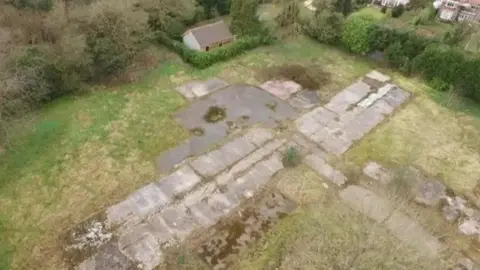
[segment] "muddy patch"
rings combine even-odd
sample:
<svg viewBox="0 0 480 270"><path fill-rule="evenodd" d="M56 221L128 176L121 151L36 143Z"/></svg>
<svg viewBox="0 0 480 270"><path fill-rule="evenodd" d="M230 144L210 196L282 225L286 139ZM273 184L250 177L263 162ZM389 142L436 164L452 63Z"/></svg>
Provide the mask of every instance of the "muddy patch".
<svg viewBox="0 0 480 270"><path fill-rule="evenodd" d="M226 269L232 265L239 253L245 250L264 235L268 231L278 223L280 219L293 211L296 207L295 203L287 198L282 194L277 192L273 192L262 198L254 206L248 207L238 213L237 216L221 224L217 224L214 229L215 234L199 246L197 253L201 259L214 269Z"/></svg>

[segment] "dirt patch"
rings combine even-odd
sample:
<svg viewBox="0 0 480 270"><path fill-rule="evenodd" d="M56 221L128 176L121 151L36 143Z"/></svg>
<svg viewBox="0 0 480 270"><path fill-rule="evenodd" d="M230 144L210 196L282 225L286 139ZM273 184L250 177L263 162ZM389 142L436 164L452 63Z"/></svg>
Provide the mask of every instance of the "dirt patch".
<svg viewBox="0 0 480 270"><path fill-rule="evenodd" d="M288 65L275 66L262 69L257 72L257 76L258 76L260 80L265 81L276 79L290 80L297 83L306 89L313 90L321 89L323 85L329 84L331 78L330 73L324 70L324 69L321 65L315 64L304 66L297 64L286 64Z"/></svg>

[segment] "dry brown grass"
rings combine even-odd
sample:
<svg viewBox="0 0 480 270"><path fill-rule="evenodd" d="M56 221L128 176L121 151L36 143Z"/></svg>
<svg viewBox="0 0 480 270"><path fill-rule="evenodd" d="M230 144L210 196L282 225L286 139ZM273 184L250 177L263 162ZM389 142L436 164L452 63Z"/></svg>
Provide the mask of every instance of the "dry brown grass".
<svg viewBox="0 0 480 270"><path fill-rule="evenodd" d="M375 131L363 138L361 142L346 154L349 159L360 165L364 164L369 160L375 160L392 167L414 164L432 176L437 176L457 192L467 192L472 190L480 178L480 153L478 152L480 131L478 128L480 121L473 116L454 111L435 102L425 93L415 85L409 84L405 89L415 91L416 97L394 115L389 121L382 125Z"/></svg>

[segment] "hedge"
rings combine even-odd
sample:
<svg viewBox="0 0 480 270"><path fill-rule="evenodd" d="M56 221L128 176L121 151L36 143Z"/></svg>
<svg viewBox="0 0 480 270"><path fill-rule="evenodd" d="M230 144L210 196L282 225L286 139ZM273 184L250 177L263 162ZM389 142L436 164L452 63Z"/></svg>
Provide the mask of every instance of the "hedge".
<svg viewBox="0 0 480 270"><path fill-rule="evenodd" d="M273 43L274 39L270 36L251 36L243 37L234 41L232 44L224 47L220 47L208 52L200 52L191 49L181 42L172 39L165 32L156 32L156 40L178 54L184 61L197 68L204 69L218 62L227 60L242 53L253 49L262 45L267 45Z"/></svg>
<svg viewBox="0 0 480 270"><path fill-rule="evenodd" d="M465 52L461 50L443 43L440 39L422 37L415 34L415 32L398 30L379 25L369 16L351 16L347 20L343 29L342 36L343 46L350 51L364 55L365 54L376 51L381 51L385 53L385 58L389 65L407 74L414 73L421 74L438 90L442 90L455 89L465 96L480 102L480 59L471 59Z"/></svg>

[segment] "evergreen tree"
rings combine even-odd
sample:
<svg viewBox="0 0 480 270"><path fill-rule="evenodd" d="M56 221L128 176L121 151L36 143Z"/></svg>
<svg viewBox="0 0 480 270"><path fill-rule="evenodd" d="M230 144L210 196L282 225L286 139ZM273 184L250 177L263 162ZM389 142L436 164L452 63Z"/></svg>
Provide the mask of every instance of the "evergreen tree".
<svg viewBox="0 0 480 270"><path fill-rule="evenodd" d="M298 22L299 18L300 9L296 0L283 0L282 3L283 8L282 9L281 13L276 17L276 20L280 27L284 27L293 25L294 23Z"/></svg>
<svg viewBox="0 0 480 270"><path fill-rule="evenodd" d="M259 3L257 0L231 0L231 13L232 20L230 25L230 29L234 34L241 35L257 35L262 32L264 28L262 24L259 20L257 16L257 10Z"/></svg>

